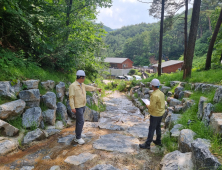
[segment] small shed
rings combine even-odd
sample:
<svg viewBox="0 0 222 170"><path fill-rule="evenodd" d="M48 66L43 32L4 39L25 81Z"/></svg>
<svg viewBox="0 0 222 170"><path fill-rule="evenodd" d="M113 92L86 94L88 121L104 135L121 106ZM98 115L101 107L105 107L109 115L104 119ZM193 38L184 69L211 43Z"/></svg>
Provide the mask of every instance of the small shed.
<svg viewBox="0 0 222 170"><path fill-rule="evenodd" d="M133 61L129 60L131 59L125 58L105 58L104 62L105 62L110 64L110 68L121 69L131 69L133 66Z"/></svg>
<svg viewBox="0 0 222 170"><path fill-rule="evenodd" d="M176 72L177 70L181 70L183 63L183 61L177 60L168 60L170 61L163 62L161 65L161 69L162 73L167 73ZM158 73L158 64L154 64L153 66L155 74L157 71Z"/></svg>

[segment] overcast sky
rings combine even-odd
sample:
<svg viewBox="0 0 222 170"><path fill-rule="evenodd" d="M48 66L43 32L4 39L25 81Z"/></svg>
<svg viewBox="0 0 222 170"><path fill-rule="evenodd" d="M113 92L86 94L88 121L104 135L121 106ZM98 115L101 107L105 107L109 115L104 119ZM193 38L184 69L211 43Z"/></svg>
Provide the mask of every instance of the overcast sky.
<svg viewBox="0 0 222 170"><path fill-rule="evenodd" d="M158 20L159 19L155 19L151 16L149 16L149 12L148 10L150 5L148 4L143 3L139 2L136 0L113 0L113 3L111 8L99 8L98 11L100 11L97 18L97 22L101 22L105 25L113 29L122 28L120 27L125 26L132 25L142 23L142 22L149 23L157 22ZM148 1L153 2L150 0L142 0L146 2ZM182 12L183 10L184 9L180 10Z"/></svg>

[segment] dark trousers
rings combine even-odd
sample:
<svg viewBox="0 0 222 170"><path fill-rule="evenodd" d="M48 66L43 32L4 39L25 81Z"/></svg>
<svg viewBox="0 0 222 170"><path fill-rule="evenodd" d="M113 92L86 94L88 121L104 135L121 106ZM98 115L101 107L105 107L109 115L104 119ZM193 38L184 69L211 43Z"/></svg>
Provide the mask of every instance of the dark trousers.
<svg viewBox="0 0 222 170"><path fill-rule="evenodd" d="M84 115L85 107L80 107L82 108L76 108L76 127L75 131L76 135L76 139L80 139L81 137L82 130L84 125Z"/></svg>
<svg viewBox="0 0 222 170"><path fill-rule="evenodd" d="M150 116L150 124L149 128L148 137L146 141L146 144L149 145L150 145L150 144L153 140L153 138L155 130L156 130L156 134L157 136L156 141L159 143L161 143L161 124L162 116L160 117L156 117Z"/></svg>

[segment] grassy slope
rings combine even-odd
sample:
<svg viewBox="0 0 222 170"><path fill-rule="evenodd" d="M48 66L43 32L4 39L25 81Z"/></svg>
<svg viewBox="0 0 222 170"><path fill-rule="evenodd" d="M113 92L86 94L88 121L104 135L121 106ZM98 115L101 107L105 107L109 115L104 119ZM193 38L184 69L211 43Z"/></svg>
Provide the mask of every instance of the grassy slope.
<svg viewBox="0 0 222 170"><path fill-rule="evenodd" d="M200 71L193 69L192 72L191 78L189 78L185 80L182 79L183 75L183 73L182 71L174 73L168 74L164 74L160 77L156 74L148 78L143 80L143 82L150 82L153 78L157 78L159 79L161 83L172 81L185 81L195 83L195 82L206 83L218 84L222 84L222 69L212 69L208 71L202 70L204 71Z"/></svg>
<svg viewBox="0 0 222 170"><path fill-rule="evenodd" d="M193 130L196 134L196 138L205 138L210 140L211 142L211 150L214 155L218 158L221 163L222 161L222 140L220 136L214 134L212 130L205 126L197 117L198 105L200 97L203 96L208 98L208 102L214 104L215 108L215 112L222 112L222 103L217 104L213 102L213 98L215 93L215 90L210 91L212 92L207 93L203 93L199 91L194 91L192 96L190 98L194 100L196 104L182 114L182 118L177 122L185 127L182 129L189 129ZM198 82L214 84L218 84L222 85L222 69L212 69L208 71L201 71L193 70L191 78L184 80L183 79L182 80L183 72L178 72L170 74L164 74L160 77L159 78L156 74L152 76L147 79L143 80L143 82L149 82L154 78L158 78L161 82L161 83L167 85L165 86L169 86L169 82L172 81L182 81L191 82L193 83ZM171 138L169 134L167 134L163 137L162 141L166 148L167 152L171 152L178 149L178 142L173 138ZM192 120L194 122L193 123L189 125L187 124L188 120ZM186 85L185 89L190 91L190 86Z"/></svg>
<svg viewBox="0 0 222 170"><path fill-rule="evenodd" d="M69 74L61 72L48 69L44 69L33 64L30 64L30 65L22 67L18 67L10 66L6 68L2 69L0 68L1 73L0 76L0 81L6 81L18 79L20 80L33 79L38 79L41 81L49 80L53 80L57 83L61 81L66 82L73 82L75 79L75 74Z"/></svg>

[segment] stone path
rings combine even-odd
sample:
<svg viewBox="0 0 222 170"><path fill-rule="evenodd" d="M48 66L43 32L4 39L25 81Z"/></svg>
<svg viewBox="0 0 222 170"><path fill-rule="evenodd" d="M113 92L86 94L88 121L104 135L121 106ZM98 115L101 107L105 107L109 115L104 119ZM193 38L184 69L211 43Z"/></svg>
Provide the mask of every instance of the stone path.
<svg viewBox="0 0 222 170"><path fill-rule="evenodd" d="M104 98L104 101L107 106L107 110L101 113L100 116L99 122L85 122L83 134L83 138L87 143L83 145L78 145L73 141L75 128L74 126L61 130L61 132L41 141L32 143L33 146L20 148L15 152L4 157L0 157L0 170L7 170L11 169L15 170L25 169L44 170L55 169L54 166L59 170L69 170L73 169L78 170L138 170L157 170L162 157L160 149L152 145L151 150L143 150L139 148L138 144L144 142L148 133L149 119L145 119L138 108L133 105L131 101L127 99L125 95L118 92L115 92Z"/></svg>

